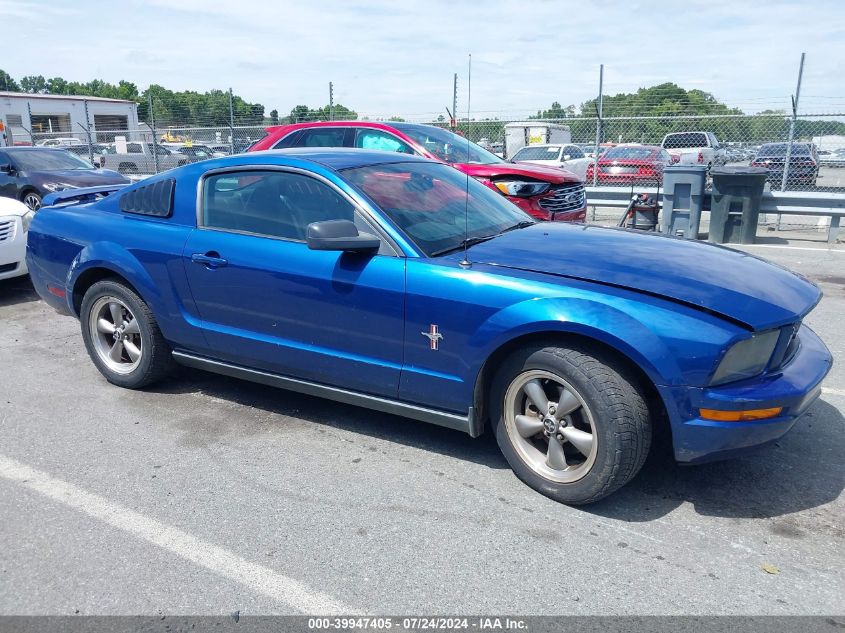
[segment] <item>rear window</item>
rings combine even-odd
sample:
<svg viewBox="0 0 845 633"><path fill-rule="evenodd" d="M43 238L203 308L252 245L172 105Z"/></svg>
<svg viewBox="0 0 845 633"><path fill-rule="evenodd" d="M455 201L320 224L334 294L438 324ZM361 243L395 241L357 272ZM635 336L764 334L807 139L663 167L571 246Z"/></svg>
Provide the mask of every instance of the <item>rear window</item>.
<svg viewBox="0 0 845 633"><path fill-rule="evenodd" d="M557 160L559 156L561 149L560 147L524 147L517 152L513 158L514 161L529 160Z"/></svg>
<svg viewBox="0 0 845 633"><path fill-rule="evenodd" d="M662 146L667 149L682 148L708 147L709 145L706 133L696 132L687 132L683 133L676 133L667 135Z"/></svg>
<svg viewBox="0 0 845 633"><path fill-rule="evenodd" d="M786 155L788 144L786 143L780 143L776 144L771 144L762 146L757 156L766 157L764 156L780 157ZM809 146L805 144L793 144L791 155L796 156L810 156L810 151Z"/></svg>
<svg viewBox="0 0 845 633"><path fill-rule="evenodd" d="M631 160L652 158L655 154L654 150L648 148L628 147L617 147L607 150L602 157L603 159L620 160L628 159Z"/></svg>

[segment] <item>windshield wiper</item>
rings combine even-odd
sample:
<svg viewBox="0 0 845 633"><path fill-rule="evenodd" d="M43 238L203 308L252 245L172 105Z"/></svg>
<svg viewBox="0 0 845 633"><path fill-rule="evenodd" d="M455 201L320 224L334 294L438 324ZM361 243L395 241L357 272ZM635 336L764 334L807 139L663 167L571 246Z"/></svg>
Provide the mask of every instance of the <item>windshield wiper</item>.
<svg viewBox="0 0 845 633"><path fill-rule="evenodd" d="M469 247L492 239L498 236L500 233L497 234L467 238L463 240L458 244L432 253L432 256L438 256Z"/></svg>
<svg viewBox="0 0 845 633"><path fill-rule="evenodd" d="M459 244L433 253L432 256L437 256L472 246L492 239L506 232L531 226L535 224L535 222L525 220L506 228L495 234L484 236L473 237L462 240Z"/></svg>
<svg viewBox="0 0 845 633"><path fill-rule="evenodd" d="M529 226L532 226L536 223L533 221L526 220L518 223L503 230L498 234L500 234L514 230L519 229L525 228Z"/></svg>

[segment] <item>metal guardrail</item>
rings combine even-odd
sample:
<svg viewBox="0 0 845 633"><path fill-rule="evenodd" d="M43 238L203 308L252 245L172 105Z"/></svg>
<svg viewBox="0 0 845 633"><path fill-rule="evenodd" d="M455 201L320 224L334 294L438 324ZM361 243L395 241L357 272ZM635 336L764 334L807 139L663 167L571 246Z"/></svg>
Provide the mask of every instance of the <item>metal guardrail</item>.
<svg viewBox="0 0 845 633"><path fill-rule="evenodd" d="M845 194L822 192L795 192L765 191L761 200L760 214L795 215L825 217L830 217L830 225L828 231L827 243L835 243L838 238L842 219L845 215ZM632 197L631 189L626 187L586 186L588 207L614 207L623 208L628 205ZM710 212L711 191L704 191L703 210ZM651 196L655 195L653 186L634 188L634 194L645 191ZM662 207L663 192L656 196Z"/></svg>

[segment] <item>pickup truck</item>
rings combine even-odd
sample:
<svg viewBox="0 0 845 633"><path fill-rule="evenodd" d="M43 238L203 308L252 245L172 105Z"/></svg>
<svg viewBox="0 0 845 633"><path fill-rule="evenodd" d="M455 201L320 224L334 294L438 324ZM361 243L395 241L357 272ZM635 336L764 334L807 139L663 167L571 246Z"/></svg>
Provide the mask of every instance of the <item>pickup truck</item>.
<svg viewBox="0 0 845 633"><path fill-rule="evenodd" d="M708 169L715 165L724 164L726 152L712 132L699 131L670 133L664 136L661 146L672 156L672 164L699 164L706 165Z"/></svg>
<svg viewBox="0 0 845 633"><path fill-rule="evenodd" d="M140 173L149 174L156 173L156 158L153 152L158 153L158 172L185 165L192 161L189 157L162 146L143 142L127 142L126 147L126 153L118 153L118 148L116 144L107 145L105 150L95 159L101 167L117 171L123 174L135 174Z"/></svg>

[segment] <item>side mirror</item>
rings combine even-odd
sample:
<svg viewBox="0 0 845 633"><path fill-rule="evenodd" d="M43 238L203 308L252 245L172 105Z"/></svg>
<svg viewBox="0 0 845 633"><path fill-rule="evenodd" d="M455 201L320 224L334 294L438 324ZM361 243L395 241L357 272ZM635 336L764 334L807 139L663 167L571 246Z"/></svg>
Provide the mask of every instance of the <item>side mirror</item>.
<svg viewBox="0 0 845 633"><path fill-rule="evenodd" d="M307 228L307 247L312 250L358 252L376 252L380 246L380 240L372 235L359 233L354 223L348 220L329 220L309 224Z"/></svg>
<svg viewBox="0 0 845 633"><path fill-rule="evenodd" d="M13 170L12 165L9 163L0 163L0 173L4 173L11 174Z"/></svg>

